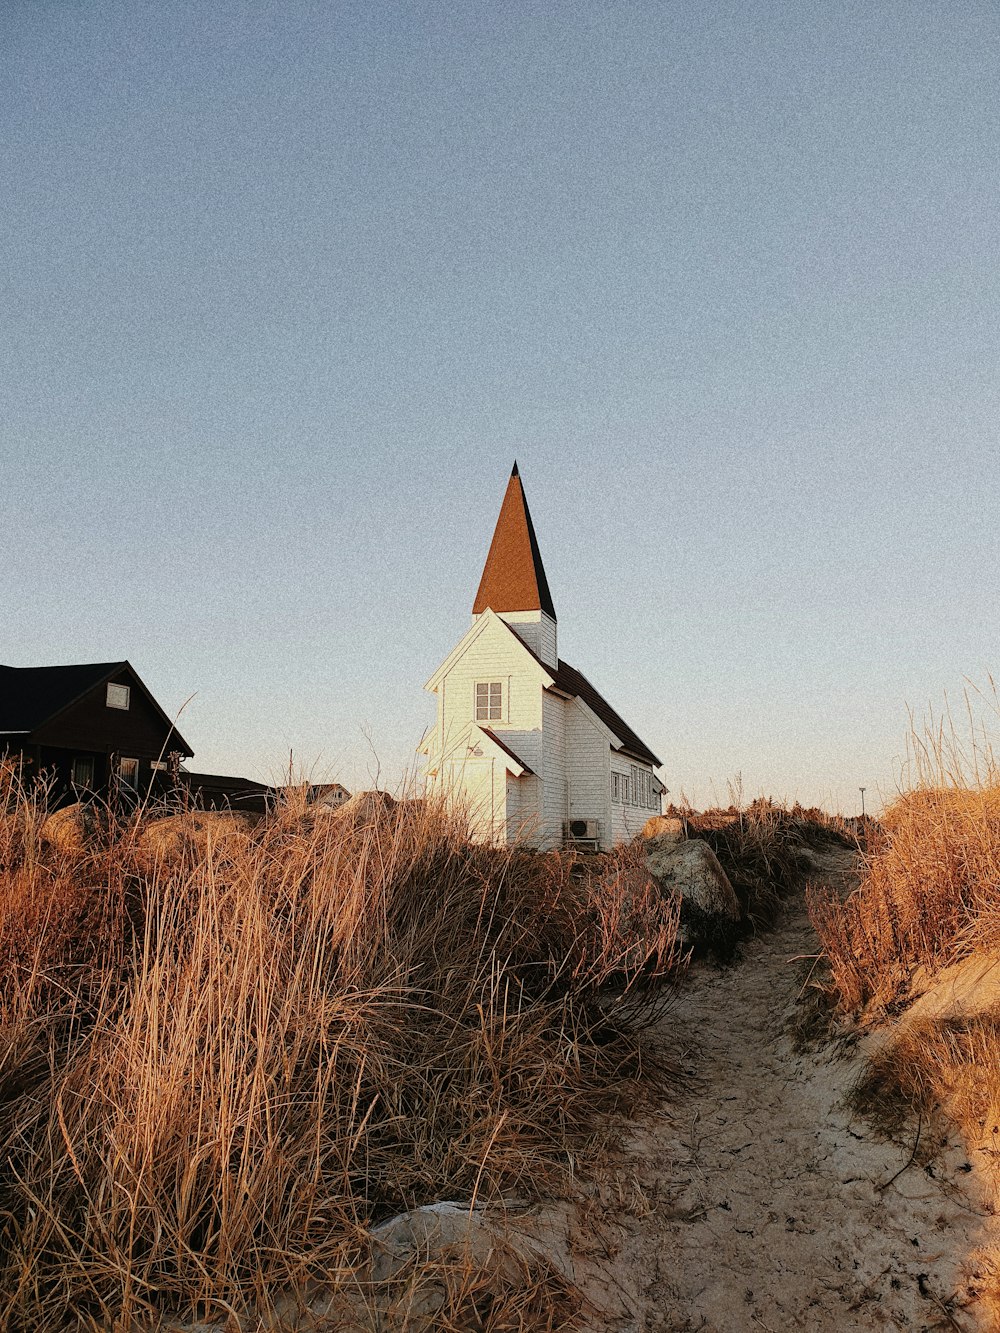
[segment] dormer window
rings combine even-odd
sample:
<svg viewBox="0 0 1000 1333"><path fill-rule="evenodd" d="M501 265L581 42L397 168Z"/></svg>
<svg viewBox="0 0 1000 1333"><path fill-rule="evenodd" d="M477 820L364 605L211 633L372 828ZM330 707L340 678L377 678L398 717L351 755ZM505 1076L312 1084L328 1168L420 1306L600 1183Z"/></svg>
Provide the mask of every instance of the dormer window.
<svg viewBox="0 0 1000 1333"><path fill-rule="evenodd" d="M489 682L477 682L475 688L475 721L501 721L503 717L503 699L502 682L496 681Z"/></svg>
<svg viewBox="0 0 1000 1333"><path fill-rule="evenodd" d="M128 711L130 707L130 686L109 683L107 686L106 707Z"/></svg>

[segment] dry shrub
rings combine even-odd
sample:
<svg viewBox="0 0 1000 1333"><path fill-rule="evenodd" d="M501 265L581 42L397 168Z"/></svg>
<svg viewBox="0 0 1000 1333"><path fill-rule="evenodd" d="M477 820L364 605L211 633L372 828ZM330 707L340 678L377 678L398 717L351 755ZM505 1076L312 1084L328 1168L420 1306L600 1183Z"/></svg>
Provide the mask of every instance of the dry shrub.
<svg viewBox="0 0 1000 1333"><path fill-rule="evenodd" d="M48 1329L74 1323L139 1327L170 1317L217 1316L268 1307L273 1293L348 1280L365 1257L369 1227L379 1219L443 1197L471 1199L531 1193L586 1146L601 1116L657 1087L641 1027L659 1002L650 982L667 976L677 964L676 914L653 895L637 861L626 852L583 871L572 859L472 845L461 820L434 806L404 802L371 819L317 817L290 803L251 827L220 824L227 836L147 838L142 814L105 822L97 847L59 850L37 837L45 799L9 787L0 844L0 1324L11 1331ZM534 1324L496 1317L476 1328L549 1327L536 1310Z"/></svg>
<svg viewBox="0 0 1000 1333"><path fill-rule="evenodd" d="M870 829L860 886L843 901L831 890L810 890L809 910L829 965L830 988L840 1008L874 1024L904 1009L920 987L933 987L938 970L981 954L995 957L1000 945L1000 774L982 727L974 718L974 700L968 700L970 729L966 740L948 718L911 733L910 785ZM869 1062L855 1095L855 1105L895 1135L915 1113L925 1129L943 1111L963 1135L970 1158L988 1167L987 1178L995 1195L1000 1184L1000 1013L991 1007L964 1012L943 978L940 997L953 1011L931 1017L904 1016L882 1050ZM990 1297L1000 1318L1000 1268L991 1257L984 1267L993 1274ZM980 697L996 712L996 694Z"/></svg>
<svg viewBox="0 0 1000 1333"><path fill-rule="evenodd" d="M843 903L827 890L810 894L810 912L831 968L832 983L841 1006L848 1011L870 1006L874 1017L891 1009L905 999L913 969L921 965L931 972L979 952L1000 949L1000 776L979 711L984 706L996 715L1000 710L991 680L991 693L966 694L967 732L959 730L947 712L942 720L931 717L921 730L910 723L908 787L884 813L877 828L870 829L860 885Z"/></svg>
<svg viewBox="0 0 1000 1333"><path fill-rule="evenodd" d="M773 924L785 899L802 885L811 864L804 852L804 843L818 848L831 845L848 846L851 842L837 820L827 816L813 818L814 812L796 807L790 810L767 798L758 798L745 809L714 810L686 816L686 823L690 833L708 842L726 873L738 898L746 930L757 932Z"/></svg>
<svg viewBox="0 0 1000 1333"><path fill-rule="evenodd" d="M1000 1184L1000 1011L992 1011L930 1019L910 1024L869 1062L852 1098L857 1109L881 1121L890 1132L898 1132L907 1118L916 1113L929 1119L944 1107L963 1132L968 1150L978 1154Z"/></svg>
<svg viewBox="0 0 1000 1333"><path fill-rule="evenodd" d="M407 1333L567 1333L580 1327L583 1305L580 1293L557 1270L540 1258L523 1256L505 1245L496 1245L485 1259L476 1259L461 1245L440 1251L433 1257L416 1254L368 1304L374 1305L372 1322L363 1324L359 1333L379 1333L385 1329L405 1329Z"/></svg>
<svg viewBox="0 0 1000 1333"><path fill-rule="evenodd" d="M920 787L900 797L885 813L876 847L865 858L860 887L843 902L828 889L809 892L810 913L830 965L833 984L842 1008L854 1011L870 1004L875 1014L888 1011L905 996L914 967L921 964L932 970L1000 944L1000 786L990 781L984 786Z"/></svg>

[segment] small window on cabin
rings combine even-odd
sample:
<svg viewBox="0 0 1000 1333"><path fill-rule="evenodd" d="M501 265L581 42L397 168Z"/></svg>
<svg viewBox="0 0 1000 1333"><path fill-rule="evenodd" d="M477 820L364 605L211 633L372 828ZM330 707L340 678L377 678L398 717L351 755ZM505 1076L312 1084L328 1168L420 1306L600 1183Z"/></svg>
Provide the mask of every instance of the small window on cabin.
<svg viewBox="0 0 1000 1333"><path fill-rule="evenodd" d="M122 757L119 761L118 775L122 785L137 792L139 783L139 759Z"/></svg>
<svg viewBox="0 0 1000 1333"><path fill-rule="evenodd" d="M620 801L620 773L612 771L611 776L611 800L616 803Z"/></svg>
<svg viewBox="0 0 1000 1333"><path fill-rule="evenodd" d="M85 756L73 758L71 772L71 781L73 786L80 789L92 789L94 781L95 766L93 757Z"/></svg>
<svg viewBox="0 0 1000 1333"><path fill-rule="evenodd" d="M109 683L107 687L106 702L106 707L124 710L130 710L130 687L125 685Z"/></svg>
<svg viewBox="0 0 1000 1333"><path fill-rule="evenodd" d="M475 687L475 721L502 721L502 682L478 682Z"/></svg>

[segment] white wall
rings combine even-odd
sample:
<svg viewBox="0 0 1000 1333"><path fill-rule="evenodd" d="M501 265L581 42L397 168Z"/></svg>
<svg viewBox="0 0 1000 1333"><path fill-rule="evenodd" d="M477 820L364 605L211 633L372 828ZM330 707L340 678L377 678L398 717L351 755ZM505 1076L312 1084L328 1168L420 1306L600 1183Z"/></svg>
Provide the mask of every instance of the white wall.
<svg viewBox="0 0 1000 1333"><path fill-rule="evenodd" d="M622 774L629 778L630 788L630 803L611 802L611 825L613 841L617 843L628 841L640 833L645 823L651 816L660 812L661 800L654 795L650 806L634 804L634 794L632 787L633 768L652 774L652 766L642 764L611 752L610 757L610 771Z"/></svg>
<svg viewBox="0 0 1000 1333"><path fill-rule="evenodd" d="M603 844L608 848L611 844L610 791L610 747L605 732L597 727L575 699L566 703L566 766L569 789L569 818L600 820Z"/></svg>
<svg viewBox="0 0 1000 1333"><path fill-rule="evenodd" d="M548 848L562 846L563 825L568 813L566 759L566 700L545 690L542 694L543 727L542 822L540 845Z"/></svg>
<svg viewBox="0 0 1000 1333"><path fill-rule="evenodd" d="M523 650L501 623L487 625L438 685L439 717L438 751L446 754L461 738L466 727L475 720L475 686L477 682L501 680L504 694L504 718L484 723L507 743L534 772L542 772L542 741L541 669Z"/></svg>
<svg viewBox="0 0 1000 1333"><path fill-rule="evenodd" d="M439 779L445 791L457 795L469 815L471 836L477 842L504 842L507 838L506 770L495 758L470 756L457 758L442 765Z"/></svg>
<svg viewBox="0 0 1000 1333"><path fill-rule="evenodd" d="M508 623L536 655L549 666L555 667L558 661L557 650L557 623L546 613L537 610L533 611L509 612L498 613L503 620Z"/></svg>
<svg viewBox="0 0 1000 1333"><path fill-rule="evenodd" d="M518 836L525 828L531 841L544 823L542 775L544 771L542 728L542 668L527 654L518 639L499 621L489 619L437 684L438 718L431 765L442 768L441 783L449 790L463 793L481 813L480 824L491 827L496 840L502 842ZM500 680L503 688L503 718L480 723L496 733L537 776L525 775L516 780L516 798L508 801L508 771L496 754L479 759L469 753L470 728L475 726L475 684ZM495 766L488 780L477 766L492 761Z"/></svg>

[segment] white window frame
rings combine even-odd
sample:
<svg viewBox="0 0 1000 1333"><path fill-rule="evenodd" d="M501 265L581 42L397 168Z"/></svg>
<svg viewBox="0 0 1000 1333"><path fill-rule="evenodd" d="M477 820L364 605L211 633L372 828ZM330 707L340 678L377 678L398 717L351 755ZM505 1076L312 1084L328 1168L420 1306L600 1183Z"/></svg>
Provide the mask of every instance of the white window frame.
<svg viewBox="0 0 1000 1333"><path fill-rule="evenodd" d="M128 685L110 682L107 686L106 695L106 707L126 711L130 710L130 689Z"/></svg>
<svg viewBox="0 0 1000 1333"><path fill-rule="evenodd" d="M121 785L137 793L139 789L139 776L140 762L138 758L120 756L118 760L117 775ZM127 777L125 770L127 764L135 777Z"/></svg>
<svg viewBox="0 0 1000 1333"><path fill-rule="evenodd" d="M611 799L613 803L620 803L620 780L621 774L616 770L612 770L611 775Z"/></svg>
<svg viewBox="0 0 1000 1333"><path fill-rule="evenodd" d="M504 705L505 701L504 684L502 680L475 681L473 691L474 718L476 722L501 722L505 720Z"/></svg>

